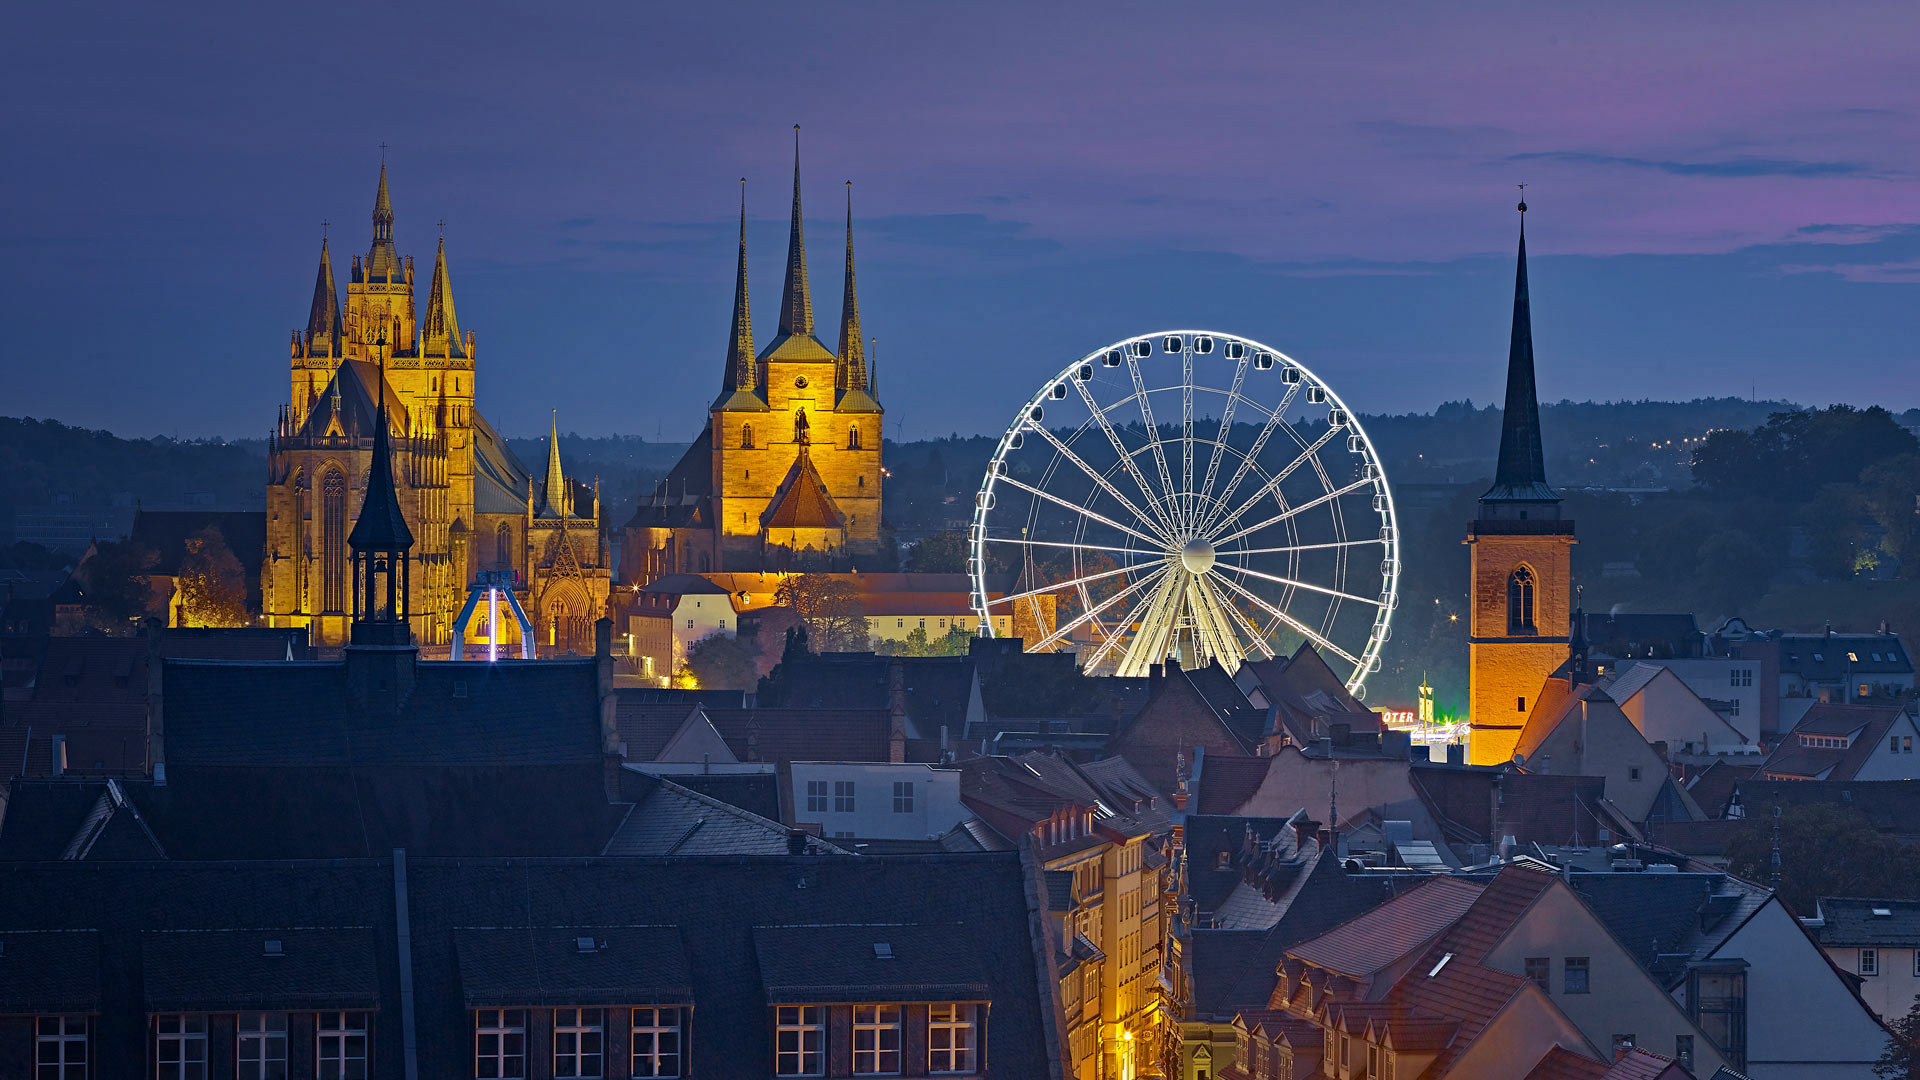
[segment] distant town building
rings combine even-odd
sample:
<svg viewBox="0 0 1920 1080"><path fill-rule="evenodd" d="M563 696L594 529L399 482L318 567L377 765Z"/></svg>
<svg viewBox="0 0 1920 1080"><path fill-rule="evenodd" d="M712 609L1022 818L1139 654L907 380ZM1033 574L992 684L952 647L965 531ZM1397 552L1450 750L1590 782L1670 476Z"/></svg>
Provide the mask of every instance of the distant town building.
<svg viewBox="0 0 1920 1080"><path fill-rule="evenodd" d="M1819 897L1813 916L1801 920L1837 971L1858 979L1860 998L1883 1022L1892 1023L1906 1016L1920 996L1920 899Z"/></svg>
<svg viewBox="0 0 1920 1080"><path fill-rule="evenodd" d="M1920 729L1913 715L1899 705L1875 706L1822 703L1811 706L1760 766L1760 776L1767 780L1882 781L1920 779L1920 756L1914 748Z"/></svg>

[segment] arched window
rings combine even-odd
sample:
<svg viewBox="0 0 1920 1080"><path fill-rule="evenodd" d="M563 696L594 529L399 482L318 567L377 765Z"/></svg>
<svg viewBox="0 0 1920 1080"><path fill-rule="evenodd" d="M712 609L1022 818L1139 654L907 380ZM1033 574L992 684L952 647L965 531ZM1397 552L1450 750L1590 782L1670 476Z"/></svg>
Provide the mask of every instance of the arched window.
<svg viewBox="0 0 1920 1080"><path fill-rule="evenodd" d="M740 444L740 448L745 449L754 449L753 432L752 424L744 424L741 429Z"/></svg>
<svg viewBox="0 0 1920 1080"><path fill-rule="evenodd" d="M857 450L861 449L861 441L860 430L857 424L850 426L848 437L848 449L853 450Z"/></svg>
<svg viewBox="0 0 1920 1080"><path fill-rule="evenodd" d="M338 613L346 610L347 564L346 538L348 529L346 503L347 487L345 475L335 467L326 472L321 483L322 523L321 528L322 570L322 605L325 612Z"/></svg>
<svg viewBox="0 0 1920 1080"><path fill-rule="evenodd" d="M1535 635L1535 579L1531 570L1523 566L1514 570L1509 577L1507 591L1508 633L1512 635Z"/></svg>
<svg viewBox="0 0 1920 1080"><path fill-rule="evenodd" d="M512 568L512 537L511 526L503 521L496 529L496 547L494 560L497 568L504 570Z"/></svg>

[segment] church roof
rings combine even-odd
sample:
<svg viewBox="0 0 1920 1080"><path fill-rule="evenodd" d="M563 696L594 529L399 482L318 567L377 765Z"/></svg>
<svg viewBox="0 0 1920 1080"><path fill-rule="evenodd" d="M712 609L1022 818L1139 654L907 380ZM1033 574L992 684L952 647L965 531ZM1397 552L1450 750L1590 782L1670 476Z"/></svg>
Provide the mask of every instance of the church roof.
<svg viewBox="0 0 1920 1080"><path fill-rule="evenodd" d="M836 529L845 527L846 517L838 508L811 460L807 448L803 443L798 458L777 492L773 503L762 522L766 528L802 529L807 528Z"/></svg>
<svg viewBox="0 0 1920 1080"><path fill-rule="evenodd" d="M735 291L726 365L721 393L712 407L717 411L762 411L766 409L765 402L754 392L759 382L750 311L747 262L744 192L744 178L742 184L739 243Z"/></svg>
<svg viewBox="0 0 1920 1080"><path fill-rule="evenodd" d="M704 512L712 490L712 431L710 423L694 441L668 474L656 486L651 494L642 496L627 526L634 528L652 527L671 528L704 527L710 520Z"/></svg>
<svg viewBox="0 0 1920 1080"><path fill-rule="evenodd" d="M799 126L795 125L795 147L793 191L788 258L781 302L778 328L780 337L792 335L811 337L814 331L813 318L804 247L799 156Z"/></svg>
<svg viewBox="0 0 1920 1080"><path fill-rule="evenodd" d="M558 449L557 412L553 416L544 480L541 490L541 500L538 517L556 518L571 515L573 511L571 494L564 476Z"/></svg>
<svg viewBox="0 0 1920 1080"><path fill-rule="evenodd" d="M358 517L348 536L348 544L356 550L400 550L411 548L414 539L400 506L394 484L389 437L383 409L375 423L374 443L368 483Z"/></svg>
<svg viewBox="0 0 1920 1080"><path fill-rule="evenodd" d="M475 479L474 489L475 511L479 514L524 514L531 473L511 452L508 445L479 413L473 412Z"/></svg>
<svg viewBox="0 0 1920 1080"><path fill-rule="evenodd" d="M1518 251L1508 373L1499 454L1494 483L1482 499L1499 501L1558 502L1558 496L1546 483L1535 377L1523 219ZM1522 201L1520 209L1523 216L1526 208Z"/></svg>
<svg viewBox="0 0 1920 1080"><path fill-rule="evenodd" d="M842 319L838 350L840 362L836 388L843 391L843 402L855 392L869 402L865 351L858 305L852 227L851 198L851 181L847 181L848 193L845 269Z"/></svg>
<svg viewBox="0 0 1920 1080"><path fill-rule="evenodd" d="M389 416L393 425L405 427L408 415L405 405L381 377L378 366L368 361L347 359L338 365L333 376L303 423L300 435L307 438L317 438L335 434L363 437L372 433L377 425L376 385L383 389Z"/></svg>

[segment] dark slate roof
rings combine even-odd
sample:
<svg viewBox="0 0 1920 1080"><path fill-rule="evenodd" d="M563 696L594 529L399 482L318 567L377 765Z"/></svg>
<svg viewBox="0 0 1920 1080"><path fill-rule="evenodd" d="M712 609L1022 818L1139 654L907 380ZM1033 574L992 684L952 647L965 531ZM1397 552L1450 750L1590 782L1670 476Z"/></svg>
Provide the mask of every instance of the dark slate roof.
<svg viewBox="0 0 1920 1080"><path fill-rule="evenodd" d="M1590 655L1628 659L1667 659L1697 657L1702 654L1702 635L1691 613L1584 613L1583 619Z"/></svg>
<svg viewBox="0 0 1920 1080"><path fill-rule="evenodd" d="M1688 779L1686 790L1708 816L1715 819L1723 817L1730 799L1738 787L1758 774L1758 766L1735 764L1723 759L1718 759Z"/></svg>
<svg viewBox="0 0 1920 1080"><path fill-rule="evenodd" d="M408 765L553 764L599 761L601 754L597 677L594 660L566 660L420 663L415 668L415 688L400 712L356 707L349 695L345 662L253 664L212 661L166 661L163 674L167 767Z"/></svg>
<svg viewBox="0 0 1920 1080"><path fill-rule="evenodd" d="M380 1005L378 936L372 927L270 927L242 929L152 929L140 933L146 1007L153 1012L192 1012L243 1009L373 1009Z"/></svg>
<svg viewBox="0 0 1920 1080"><path fill-rule="evenodd" d="M681 786L666 778L625 770L621 776L622 794L634 804L604 849L605 854L623 856L714 855L761 855L784 856L788 855L788 829L780 823ZM807 850L814 854L842 854L842 849L816 837L806 839Z"/></svg>
<svg viewBox="0 0 1920 1080"><path fill-rule="evenodd" d="M956 740L962 736L975 679L975 662L965 657L883 657L870 654L829 654L823 657L809 656L802 660L781 662L773 681L780 700L765 703L804 708L853 709L888 709L890 665L895 662L902 664L906 714L910 737L937 739L943 725Z"/></svg>
<svg viewBox="0 0 1920 1080"><path fill-rule="evenodd" d="M1819 703L1812 706L1792 731L1783 735L1778 746L1758 768L1762 776L1809 780L1850 781L1883 744L1888 730L1901 718L1902 710L1899 706L1883 707L1829 703ZM1850 736L1849 745L1843 749L1805 745L1800 737L1803 733L1810 735Z"/></svg>
<svg viewBox="0 0 1920 1080"><path fill-rule="evenodd" d="M769 820L778 821L782 819L779 776L771 772L755 773L727 773L674 773L667 776L675 784Z"/></svg>
<svg viewBox="0 0 1920 1080"><path fill-rule="evenodd" d="M13 930L0 925L0 1013L65 1012L91 1012L100 1005L100 953L99 934L93 930Z"/></svg>
<svg viewBox="0 0 1920 1080"><path fill-rule="evenodd" d="M1570 875L1568 882L1592 911L1646 970L1670 989L1684 979L1688 962L1704 958L1742 926L1772 895L1766 890L1721 873L1591 873Z"/></svg>
<svg viewBox="0 0 1920 1080"><path fill-rule="evenodd" d="M1920 947L1920 900L1820 897L1817 905L1822 924L1809 927L1811 934L1823 947L1909 948Z"/></svg>
<svg viewBox="0 0 1920 1080"><path fill-rule="evenodd" d="M1782 633L1778 637L1780 671L1808 679L1834 681L1869 675L1912 675L1915 669L1898 634L1856 634L1842 633L1800 634Z"/></svg>
<svg viewBox="0 0 1920 1080"><path fill-rule="evenodd" d="M468 1007L537 1006L605 1006L685 1003L692 999L692 984L679 925L597 926L548 926L459 928L452 931L463 1000Z"/></svg>
<svg viewBox="0 0 1920 1080"><path fill-rule="evenodd" d="M890 717L887 709L814 709L792 708L735 709L707 708L705 713L739 761L823 761L878 762L889 760Z"/></svg>
<svg viewBox="0 0 1920 1080"><path fill-rule="evenodd" d="M407 859L405 870L419 1076L463 1076L472 1065L471 1004L636 1003L674 998L695 1007L689 1050L705 1080L761 1080L773 1053L769 1005L799 978L846 989L841 1000L873 1000L879 986L914 987L993 1003L985 1056L995 1075L1047 1076L1046 978L1038 967L1021 856L1006 853L875 858L527 859ZM101 1076L137 1076L147 1067L147 1015L164 1005L198 1003L215 1012L267 1003L300 1010L322 1000L367 1002L375 1012L369 1077L398 1080L404 1075L394 861L381 859L266 863L6 864L0 899L0 1009L11 1013L100 1010L94 1056ZM875 973L852 945L895 944L895 965ZM899 925L880 935L854 927L875 910ZM284 957L265 956L268 938L282 941ZM594 938L594 953L579 952L578 937Z"/></svg>
<svg viewBox="0 0 1920 1080"><path fill-rule="evenodd" d="M762 982L770 1002L888 1002L914 1000L985 1000L990 993L979 958L982 943L966 939L960 925L879 922L847 924L754 926L753 937Z"/></svg>
<svg viewBox="0 0 1920 1080"><path fill-rule="evenodd" d="M636 701L625 691L616 691L616 724L626 760L646 763L656 760L671 740L700 708L695 701L656 702Z"/></svg>

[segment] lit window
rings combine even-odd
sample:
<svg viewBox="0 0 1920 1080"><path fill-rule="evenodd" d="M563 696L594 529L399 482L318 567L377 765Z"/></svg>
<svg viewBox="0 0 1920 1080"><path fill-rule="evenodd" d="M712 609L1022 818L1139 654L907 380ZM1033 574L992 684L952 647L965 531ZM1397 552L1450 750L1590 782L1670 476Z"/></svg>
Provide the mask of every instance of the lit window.
<svg viewBox="0 0 1920 1080"><path fill-rule="evenodd" d="M1849 662L1855 663L1859 662L1857 654L1850 650L1847 655Z"/></svg>
<svg viewBox="0 0 1920 1080"><path fill-rule="evenodd" d="M633 1014L632 1054L633 1064L631 1076L638 1078L678 1077L682 1075L682 1009L678 1007L660 1008L634 1008Z"/></svg>
<svg viewBox="0 0 1920 1080"><path fill-rule="evenodd" d="M855 783L851 781L834 781L834 812L847 813L855 812Z"/></svg>
<svg viewBox="0 0 1920 1080"><path fill-rule="evenodd" d="M37 1019L36 1042L37 1080L85 1080L88 1072L88 1018L84 1016L42 1016Z"/></svg>
<svg viewBox="0 0 1920 1080"><path fill-rule="evenodd" d="M496 1010L476 1010L475 1031L475 1077L481 1080L523 1080L525 1074L526 1014L524 1010Z"/></svg>
<svg viewBox="0 0 1920 1080"><path fill-rule="evenodd" d="M555 1009L553 1044L554 1048L554 1077L559 1078L597 1078L602 1076L604 1055L604 1009Z"/></svg>
<svg viewBox="0 0 1920 1080"><path fill-rule="evenodd" d="M166 1014L154 1017L154 1056L157 1080L204 1080L207 1066L206 1019L203 1015Z"/></svg>
<svg viewBox="0 0 1920 1080"><path fill-rule="evenodd" d="M288 1044L287 1040L288 1020L286 1013L239 1013L236 1025L236 1055L238 1080L285 1080L287 1073Z"/></svg>
<svg viewBox="0 0 1920 1080"><path fill-rule="evenodd" d="M820 1006L779 1006L776 1010L776 1076L818 1076L824 1073L824 1008Z"/></svg>
<svg viewBox="0 0 1920 1080"><path fill-rule="evenodd" d="M368 1045L367 1014L359 1012L322 1012L317 1016L315 1049L317 1077L321 1080L365 1080L367 1075Z"/></svg>
<svg viewBox="0 0 1920 1080"><path fill-rule="evenodd" d="M1567 957L1564 962L1563 981L1563 992L1567 994L1584 994L1590 992L1589 968L1589 957Z"/></svg>
<svg viewBox="0 0 1920 1080"><path fill-rule="evenodd" d="M827 811L827 782L823 780L807 780L806 808L808 812L823 813Z"/></svg>
<svg viewBox="0 0 1920 1080"><path fill-rule="evenodd" d="M853 1033L853 1071L857 1074L893 1075L901 1072L901 1007L897 1005L855 1005L854 1010Z"/></svg>
<svg viewBox="0 0 1920 1080"><path fill-rule="evenodd" d="M909 781L898 781L893 783L893 813L912 813L914 808L914 784Z"/></svg>
<svg viewBox="0 0 1920 1080"><path fill-rule="evenodd" d="M977 1047L977 1006L972 1004L935 1004L930 1007L929 1036L930 1059L929 1071L935 1073L963 1073L975 1071Z"/></svg>

